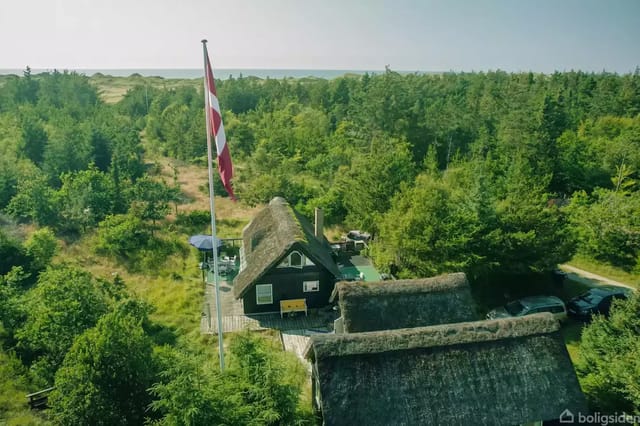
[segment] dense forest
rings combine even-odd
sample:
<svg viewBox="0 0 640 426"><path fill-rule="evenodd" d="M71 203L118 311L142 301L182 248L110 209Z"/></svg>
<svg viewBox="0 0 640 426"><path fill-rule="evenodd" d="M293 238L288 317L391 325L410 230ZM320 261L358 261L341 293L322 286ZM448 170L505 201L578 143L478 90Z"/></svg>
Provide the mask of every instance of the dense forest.
<svg viewBox="0 0 640 426"><path fill-rule="evenodd" d="M334 80L231 78L218 82L219 99L236 171L235 188L241 207L259 205L281 195L309 217L315 207L323 207L328 225L370 231L374 236L369 253L381 271L397 270L400 277L424 277L443 272L464 271L479 281L497 273L522 274L545 272L576 256L636 275L640 273L640 73L625 75L570 72L551 74L489 72L485 73L401 74L388 69L379 75L348 75ZM99 276L91 272L91 262L74 262L74 246L138 276L159 275L168 259L185 265L190 253L182 237L191 230L206 231L208 216L200 212L169 214L183 196L177 183L160 177L156 166L148 161L152 154L206 166L202 81L195 80L168 87L132 77L136 84L115 103L106 103L90 77L61 71L32 76L28 68L23 75L0 78L0 373L0 420L13 417L15 423L96 424L273 424L312 423L312 414L299 403L305 377L301 363L276 349L270 337L244 333L232 337L227 346L231 359L229 370L219 374L209 342L158 314L163 308L134 290L130 281L116 273ZM639 410L637 341L627 337L639 334L632 304L608 321L598 320L588 329L582 368L583 387L596 408ZM31 413L23 406L24 394L55 385L46 417ZM603 368L616 353L607 353L611 335L626 336L620 368ZM173 271L166 280L186 282L186 273Z"/></svg>
<svg viewBox="0 0 640 426"><path fill-rule="evenodd" d="M263 203L280 194L310 216L314 206L324 207L327 221L372 232L376 239L371 252L380 269L395 263L403 277L426 276L445 271L464 270L476 275L498 270L516 272L548 270L577 253L628 271L640 272L640 201L637 182L640 168L640 72L622 76L604 73L509 74L502 72L430 75L404 75L388 70L381 75L348 76L330 81L315 79L289 80L227 79L220 86L220 98L232 152L238 164L236 187L241 199L248 204ZM144 127L147 138L167 155L195 161L205 155L201 96L195 88L153 93L149 113L145 114L145 89L141 87L128 93L120 105Z"/></svg>

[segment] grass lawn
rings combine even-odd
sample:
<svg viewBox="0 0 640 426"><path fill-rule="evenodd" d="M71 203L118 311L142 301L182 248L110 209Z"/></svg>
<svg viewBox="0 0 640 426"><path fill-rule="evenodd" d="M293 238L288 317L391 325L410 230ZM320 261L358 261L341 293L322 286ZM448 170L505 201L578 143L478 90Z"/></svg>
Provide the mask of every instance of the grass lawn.
<svg viewBox="0 0 640 426"><path fill-rule="evenodd" d="M582 330L585 324L570 317L567 321L562 324L561 334L562 334L568 351L572 361L575 364L579 356L579 345L580 343Z"/></svg>
<svg viewBox="0 0 640 426"><path fill-rule="evenodd" d="M629 273L619 268L599 262L595 260L580 256L576 256L569 262L567 264L602 276L623 283L633 286L640 290L640 275Z"/></svg>

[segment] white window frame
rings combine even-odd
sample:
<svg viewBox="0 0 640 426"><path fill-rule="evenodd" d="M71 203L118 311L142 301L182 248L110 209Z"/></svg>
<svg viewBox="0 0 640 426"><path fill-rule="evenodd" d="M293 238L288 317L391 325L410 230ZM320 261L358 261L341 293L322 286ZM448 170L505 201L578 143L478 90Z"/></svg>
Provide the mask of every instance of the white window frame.
<svg viewBox="0 0 640 426"><path fill-rule="evenodd" d="M240 248L239 254L240 260L240 266L239 270L240 272L244 270L246 267L246 259L245 255L244 244L242 244Z"/></svg>
<svg viewBox="0 0 640 426"><path fill-rule="evenodd" d="M288 257L289 259L289 267L299 268L300 269L304 267L305 263L305 256L301 253L297 251L294 251L290 253ZM300 256L300 264L296 265L293 265L291 259L294 254L296 254Z"/></svg>
<svg viewBox="0 0 640 426"><path fill-rule="evenodd" d="M320 287L320 283L319 280L314 280L312 281L303 281L303 292L318 292Z"/></svg>
<svg viewBox="0 0 640 426"><path fill-rule="evenodd" d="M273 304L273 293L272 284L256 284L255 288L256 290L256 304L259 305L266 305ZM262 296L259 292L259 288L264 289L268 288L269 290L270 301L268 303L266 302L262 302L260 301L260 297L266 297L265 293Z"/></svg>
<svg viewBox="0 0 640 426"><path fill-rule="evenodd" d="M305 266L310 266L315 264L306 256L298 251L293 251L287 255L278 266L280 268L286 268L290 267L294 268L301 269ZM296 252L301 258L301 265L291 265L291 256Z"/></svg>
<svg viewBox="0 0 640 426"><path fill-rule="evenodd" d="M289 263L290 261L289 256L285 256L282 261L278 266L278 267L283 268L285 268L289 267Z"/></svg>

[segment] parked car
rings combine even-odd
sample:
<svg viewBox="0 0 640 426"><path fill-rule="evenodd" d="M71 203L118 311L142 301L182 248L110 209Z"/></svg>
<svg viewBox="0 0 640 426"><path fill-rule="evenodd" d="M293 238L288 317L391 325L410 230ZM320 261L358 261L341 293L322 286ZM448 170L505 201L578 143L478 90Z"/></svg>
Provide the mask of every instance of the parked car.
<svg viewBox="0 0 640 426"><path fill-rule="evenodd" d="M368 242L370 240L371 236L369 233L360 231L361 230L352 230L347 233L347 234L345 238L347 240Z"/></svg>
<svg viewBox="0 0 640 426"><path fill-rule="evenodd" d="M570 300L567 305L569 315L585 321L590 320L592 315L597 314L608 316L612 302L617 299L621 299L625 300L630 297L632 290L624 287L608 286L600 286L591 289L583 294Z"/></svg>
<svg viewBox="0 0 640 426"><path fill-rule="evenodd" d="M505 306L491 310L487 315L487 319L491 319L522 316L544 312L551 312L557 319L562 320L566 318L567 314L564 302L555 296L530 296L507 303Z"/></svg>

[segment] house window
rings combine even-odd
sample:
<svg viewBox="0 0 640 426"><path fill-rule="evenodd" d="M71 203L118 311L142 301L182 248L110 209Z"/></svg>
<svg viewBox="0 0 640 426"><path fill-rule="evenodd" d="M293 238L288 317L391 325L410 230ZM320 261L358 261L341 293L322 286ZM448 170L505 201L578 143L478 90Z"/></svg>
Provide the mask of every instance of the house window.
<svg viewBox="0 0 640 426"><path fill-rule="evenodd" d="M273 304L272 284L256 284L256 304L258 305Z"/></svg>
<svg viewBox="0 0 640 426"><path fill-rule="evenodd" d="M305 265L308 265L310 261L303 255L297 251L293 251L287 256L286 256L278 266L282 268L291 267L301 268ZM310 264L313 265L312 261Z"/></svg>
<svg viewBox="0 0 640 426"><path fill-rule="evenodd" d="M239 253L240 261L240 266L239 270L240 272L244 270L246 267L246 259L245 255L244 244L240 247Z"/></svg>
<svg viewBox="0 0 640 426"><path fill-rule="evenodd" d="M289 259L290 266L293 267L301 268L304 264L304 258L299 252L295 251L290 254Z"/></svg>
<svg viewBox="0 0 640 426"><path fill-rule="evenodd" d="M254 233L254 234L251 238L251 252L253 252L263 239L265 235L264 231L259 231Z"/></svg>
<svg viewBox="0 0 640 426"><path fill-rule="evenodd" d="M317 281L304 281L303 284L303 291L306 292L315 292L319 291L319 281L315 280Z"/></svg>

